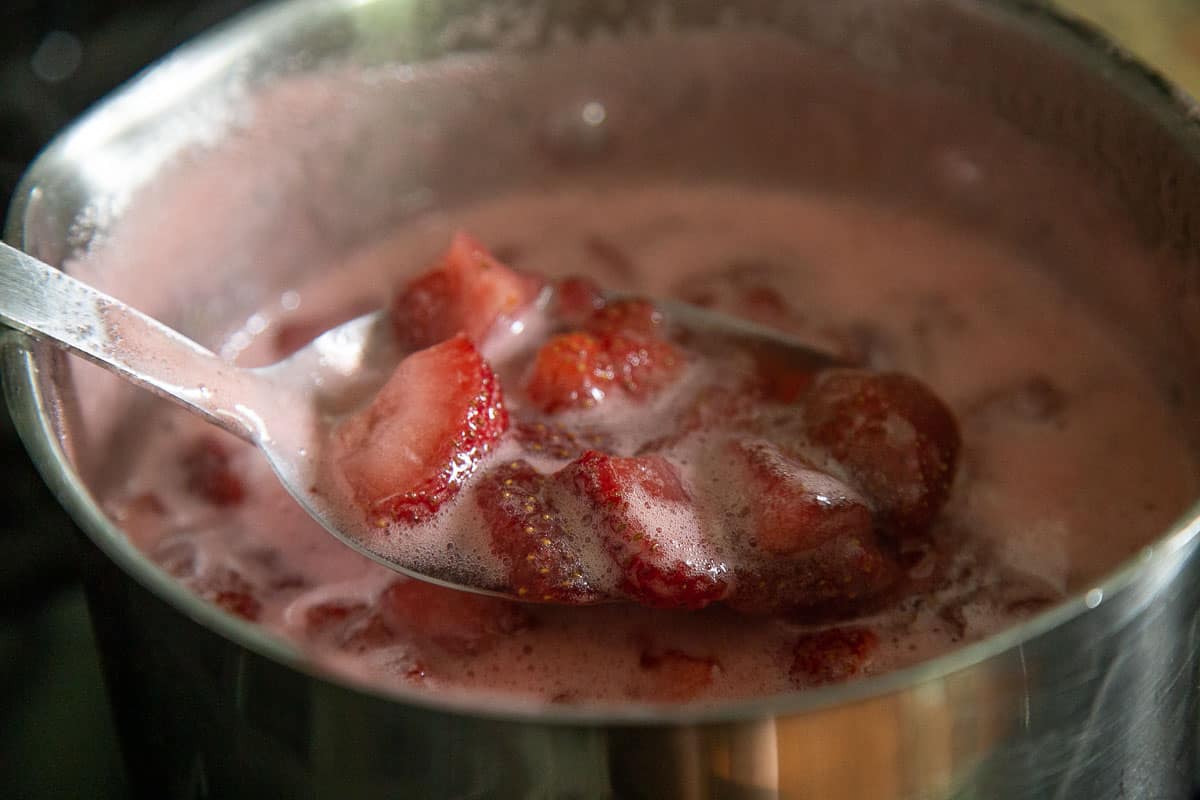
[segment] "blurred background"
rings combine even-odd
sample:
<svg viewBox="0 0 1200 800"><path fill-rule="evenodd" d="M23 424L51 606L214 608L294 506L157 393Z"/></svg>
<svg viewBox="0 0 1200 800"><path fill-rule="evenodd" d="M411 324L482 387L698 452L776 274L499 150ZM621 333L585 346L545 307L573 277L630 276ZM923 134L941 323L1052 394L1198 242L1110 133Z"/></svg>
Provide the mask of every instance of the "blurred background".
<svg viewBox="0 0 1200 800"><path fill-rule="evenodd" d="M5 411L0 409L0 570L0 798L123 798L124 781L83 600L75 572L76 531L40 482L13 432ZM21 173L51 137L100 98L175 46L252 5L251 0L0 0L0 210L6 209ZM1200 98L1200 0L1060 0L1059 6L1099 27Z"/></svg>

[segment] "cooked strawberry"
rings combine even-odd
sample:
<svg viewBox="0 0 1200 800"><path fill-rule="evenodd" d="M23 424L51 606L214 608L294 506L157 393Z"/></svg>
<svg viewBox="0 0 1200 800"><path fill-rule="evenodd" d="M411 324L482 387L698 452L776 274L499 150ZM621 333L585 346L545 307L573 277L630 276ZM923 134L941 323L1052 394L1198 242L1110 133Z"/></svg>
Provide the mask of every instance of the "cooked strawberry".
<svg viewBox="0 0 1200 800"><path fill-rule="evenodd" d="M195 577L191 583L195 591L206 599L230 613L250 621L257 621L261 615L262 605L256 595L256 588L236 570L219 565Z"/></svg>
<svg viewBox="0 0 1200 800"><path fill-rule="evenodd" d="M200 435L183 451L182 462L187 490L216 506L230 506L240 504L247 494L241 475L233 468L231 452L218 439L209 435Z"/></svg>
<svg viewBox="0 0 1200 800"><path fill-rule="evenodd" d="M573 327L581 325L605 304L599 285L589 278L573 276L557 281L554 292L555 302L554 309L560 319Z"/></svg>
<svg viewBox="0 0 1200 800"><path fill-rule="evenodd" d="M663 652L644 652L640 659L641 671L637 677L633 693L636 698L657 702L684 702L700 696L712 685L714 679L722 669L715 658L693 656L678 650L667 650Z"/></svg>
<svg viewBox="0 0 1200 800"><path fill-rule="evenodd" d="M398 637L384 614L377 610L370 609L350 616L341 629L337 632L336 643L344 651L355 653L362 653L395 644Z"/></svg>
<svg viewBox="0 0 1200 800"><path fill-rule="evenodd" d="M913 531L925 528L945 503L954 475L960 443L958 428L952 412L923 384L907 375L845 369L822 372L804 402L807 429L811 439L845 467L858 488L872 502L886 530Z"/></svg>
<svg viewBox="0 0 1200 800"><path fill-rule="evenodd" d="M621 590L634 601L647 606L699 609L728 594L727 565L706 551L688 493L674 467L659 455L625 458L590 451L561 471L560 479L596 508L596 528L607 550L622 572Z"/></svg>
<svg viewBox="0 0 1200 800"><path fill-rule="evenodd" d="M512 429L514 439L533 455L566 460L576 458L589 449L607 450L611 443L610 437L598 431L583 429L572 430L556 424L541 422L522 422L514 425Z"/></svg>
<svg viewBox="0 0 1200 800"><path fill-rule="evenodd" d="M366 603L358 600L339 600L335 599L313 605L306 609L304 617L306 629L311 633L320 633L366 611L367 607Z"/></svg>
<svg viewBox="0 0 1200 800"><path fill-rule="evenodd" d="M867 537L871 535L872 517L864 501L855 491L837 479L779 451L774 445L764 441L733 440L726 444L726 451L741 473L750 514L752 545L758 549L774 555L788 556L810 551L832 539L840 537Z"/></svg>
<svg viewBox="0 0 1200 800"><path fill-rule="evenodd" d="M683 368L685 361L683 353L671 343L651 337L638 337L619 334L602 336L603 345L612 360L615 383L628 395L637 399L644 399L672 382Z"/></svg>
<svg viewBox="0 0 1200 800"><path fill-rule="evenodd" d="M793 647L793 661L790 671L792 680L803 687L838 682L860 675L873 658L879 646L879 638L872 630L859 627L831 628L801 635Z"/></svg>
<svg viewBox="0 0 1200 800"><path fill-rule="evenodd" d="M577 332L552 336L538 351L525 386L527 394L534 405L543 411L551 413L569 409L594 407L612 390L615 374L614 365L600 338L588 333Z"/></svg>
<svg viewBox="0 0 1200 800"><path fill-rule="evenodd" d="M603 334L617 334L635 337L657 337L662 331L664 320L662 313L650 300L639 298L629 298L602 303L584 323L585 329L592 333Z"/></svg>
<svg viewBox="0 0 1200 800"><path fill-rule="evenodd" d="M515 461L495 467L480 479L476 496L479 506L488 525L492 552L507 565L511 592L522 599L569 604L581 604L595 601L600 597L584 577L579 559L566 535L562 518L554 498L552 481L524 461Z"/></svg>
<svg viewBox="0 0 1200 800"><path fill-rule="evenodd" d="M417 580L400 580L390 585L379 597L379 608L384 620L390 628L420 640L428 641L453 654L476 654L490 647L500 637L510 635L528 626L529 618L518 604L492 597L448 589Z"/></svg>
<svg viewBox="0 0 1200 800"><path fill-rule="evenodd" d="M812 550L787 558L744 558L736 571L736 591L725 601L728 606L745 613L790 613L805 618L818 619L843 618L872 608L897 583L899 571L895 561L882 550L875 535L869 531L865 536L849 536L832 539Z"/></svg>
<svg viewBox="0 0 1200 800"><path fill-rule="evenodd" d="M395 296L391 309L394 327L401 342L414 349L428 347L462 332L476 342L481 342L500 320L510 320L536 298L542 287L538 279L513 271L496 259L473 237L460 232L453 239L449 248L435 268L411 280Z"/></svg>
<svg viewBox="0 0 1200 800"><path fill-rule="evenodd" d="M509 424L498 380L471 341L461 335L405 358L368 407L343 423L335 436L336 460L359 501L373 517L414 523L429 519L450 499Z"/></svg>

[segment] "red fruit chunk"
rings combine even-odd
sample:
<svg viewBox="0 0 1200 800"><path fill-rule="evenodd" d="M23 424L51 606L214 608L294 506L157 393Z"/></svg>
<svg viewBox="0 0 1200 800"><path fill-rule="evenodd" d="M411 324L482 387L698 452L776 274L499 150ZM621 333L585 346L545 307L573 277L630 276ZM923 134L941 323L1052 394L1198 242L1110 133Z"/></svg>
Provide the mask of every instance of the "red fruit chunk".
<svg viewBox="0 0 1200 800"><path fill-rule="evenodd" d="M391 584L379 597L380 613L390 628L432 643L452 654L467 655L483 652L501 637L513 634L529 625L529 618L518 604L492 597L447 589L418 580L403 580Z"/></svg>
<svg viewBox="0 0 1200 800"><path fill-rule="evenodd" d="M497 260L473 237L461 232L455 235L448 250L434 269L410 281L396 294L391 307L393 325L400 341L410 348L428 347L462 332L479 344L498 321L512 318L524 307L536 298L542 287L538 279L513 271Z"/></svg>
<svg viewBox="0 0 1200 800"><path fill-rule="evenodd" d="M238 504L244 499L246 492L241 476L233 469L231 455L228 449L213 436L203 435L194 440L184 452L182 458L186 486L189 492L217 506L230 506Z"/></svg>
<svg viewBox="0 0 1200 800"><path fill-rule="evenodd" d="M479 506L489 527L491 549L509 568L509 590L522 599L571 604L594 602L600 597L583 576L583 569L564 530L564 524L552 494L553 484L525 461L515 461L495 468L480 479L476 495Z"/></svg>
<svg viewBox="0 0 1200 800"><path fill-rule="evenodd" d="M684 363L683 353L670 343L649 337L635 337L618 334L594 334L583 331L553 336L539 351L532 366L525 388L535 407L548 413L572 409L593 407L614 391L618 390L636 399L643 399L671 382L678 374Z"/></svg>
<svg viewBox="0 0 1200 800"><path fill-rule="evenodd" d="M589 278L579 277L568 277L557 282L554 293L555 301L555 310L560 318L571 326L578 326L593 315L595 311L604 305L604 299L599 286Z"/></svg>
<svg viewBox="0 0 1200 800"><path fill-rule="evenodd" d="M249 621L257 621L261 613L261 604L253 595L245 591L228 590L218 592L212 597L213 602L228 612Z"/></svg>
<svg viewBox="0 0 1200 800"><path fill-rule="evenodd" d="M250 621L258 621L263 607L256 596L256 588L237 571L223 566L218 566L197 576L190 582L194 590L201 596L230 613Z"/></svg>
<svg viewBox="0 0 1200 800"><path fill-rule="evenodd" d="M561 426L542 422L517 423L513 428L513 437L529 452L538 456L547 456L559 459L573 459L590 449L606 450L610 444L610 437L602 433L585 429L571 430Z"/></svg>
<svg viewBox="0 0 1200 800"><path fill-rule="evenodd" d="M613 364L600 339L592 334L577 332L551 337L538 352L526 384L526 391L533 404L538 408L549 413L575 408L591 408L603 399L611 389L615 375Z"/></svg>
<svg viewBox="0 0 1200 800"><path fill-rule="evenodd" d="M508 420L498 379L470 341L461 335L405 358L368 408L345 421L335 434L336 460L360 503L375 517L415 523L429 519L456 494L462 483L508 426Z"/></svg>
<svg viewBox="0 0 1200 800"><path fill-rule="evenodd" d="M899 570L894 560L885 554L873 532L863 536L849 536L832 539L815 549L787 558L746 558L736 573L736 592L725 601L728 606L744 613L791 613L806 619L842 618L863 612L879 602L898 580Z"/></svg>
<svg viewBox="0 0 1200 800"><path fill-rule="evenodd" d="M687 492L673 466L659 455L623 459L591 450L561 471L561 479L597 510L596 528L609 554L622 571L622 591L633 600L646 606L699 609L728 595L727 566L705 551Z"/></svg>
<svg viewBox="0 0 1200 800"><path fill-rule="evenodd" d="M661 702L682 702L694 699L704 693L712 684L715 677L721 670L719 663L713 658L691 656L679 650L669 650L659 653L647 652L642 655L640 661L641 672L634 693L637 698Z"/></svg>
<svg viewBox="0 0 1200 800"><path fill-rule="evenodd" d="M584 324L585 329L592 333L603 334L619 334L637 337L656 337L661 331L664 321L663 315L650 300L636 298L618 300L604 303L594 311Z"/></svg>
<svg viewBox="0 0 1200 800"><path fill-rule="evenodd" d="M878 636L869 629L852 627L848 628L832 628L800 636L793 648L793 662L789 673L793 681L802 686L818 685L843 681L859 675L872 659L879 646Z"/></svg>
<svg viewBox="0 0 1200 800"><path fill-rule="evenodd" d="M950 410L923 384L907 375L853 370L830 370L821 374L805 400L806 427L812 442L823 447L847 469L853 481L872 503L885 529L895 532L916 531L926 528L946 501L953 480L960 443L958 426Z"/></svg>
<svg viewBox="0 0 1200 800"><path fill-rule="evenodd" d="M367 608L366 604L360 601L338 600L333 600L315 604L306 609L304 620L306 627L310 633L319 633L345 622L348 618L362 614Z"/></svg>
<svg viewBox="0 0 1200 800"><path fill-rule="evenodd" d="M746 486L745 495L751 516L753 546L772 555L788 556L810 551L832 539L843 537L870 537L872 524L871 514L861 497L843 483L803 462L787 456L767 442L734 440L725 449L740 469Z"/></svg>

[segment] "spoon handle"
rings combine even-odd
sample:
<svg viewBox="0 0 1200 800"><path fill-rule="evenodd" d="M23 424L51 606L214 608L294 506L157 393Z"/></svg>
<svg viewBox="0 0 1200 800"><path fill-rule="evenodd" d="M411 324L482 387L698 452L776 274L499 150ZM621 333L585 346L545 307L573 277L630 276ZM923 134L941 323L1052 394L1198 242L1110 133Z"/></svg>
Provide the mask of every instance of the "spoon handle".
<svg viewBox="0 0 1200 800"><path fill-rule="evenodd" d="M45 338L164 397L171 399L207 417L211 422L249 441L256 442L261 422L241 401L253 396L256 380L252 374L226 363L210 351L159 322L26 253L0 242L0 322L37 338Z"/></svg>

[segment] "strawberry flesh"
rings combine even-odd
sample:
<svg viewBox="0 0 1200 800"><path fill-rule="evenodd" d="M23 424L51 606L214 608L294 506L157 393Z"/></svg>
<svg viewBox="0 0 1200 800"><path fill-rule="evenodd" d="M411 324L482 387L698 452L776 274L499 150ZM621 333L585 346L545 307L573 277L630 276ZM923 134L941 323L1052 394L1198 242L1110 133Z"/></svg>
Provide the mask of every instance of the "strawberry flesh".
<svg viewBox="0 0 1200 800"><path fill-rule="evenodd" d="M473 237L461 232L454 237L448 250L435 268L411 280L395 295L391 307L392 322L398 338L405 346L415 349L429 347L461 332L480 344L499 321L512 319L536 298L542 287L542 282L534 277L513 271L495 258Z"/></svg>
<svg viewBox="0 0 1200 800"><path fill-rule="evenodd" d="M509 425L500 386L492 370L466 336L461 335L405 358L368 407L346 421L336 432L337 461L360 503L377 519L416 523L430 519L456 494L465 480Z"/></svg>
<svg viewBox="0 0 1200 800"><path fill-rule="evenodd" d="M241 476L233 467L231 452L214 436L204 435L194 440L184 452L182 458L186 486L189 492L216 506L226 507L240 504L246 496L245 484Z"/></svg>
<svg viewBox="0 0 1200 800"><path fill-rule="evenodd" d="M870 511L863 500L855 491L833 477L795 458L790 457L768 442L736 440L727 443L726 450L732 463L737 465L743 480L752 523L753 546L765 553L785 557L808 552L833 539L848 537L865 538L871 536L872 520Z"/></svg>
<svg viewBox="0 0 1200 800"><path fill-rule="evenodd" d="M667 341L651 337L626 335L621 333L594 333L579 331L554 336L538 351L526 382L526 393L535 407L547 413L594 407L615 391L642 401L677 378L685 362L683 352Z"/></svg>
<svg viewBox="0 0 1200 800"><path fill-rule="evenodd" d="M879 646L879 638L872 630L859 627L838 627L800 635L793 648L793 660L790 672L791 679L800 686L809 686L840 682L860 675L872 659Z"/></svg>
<svg viewBox="0 0 1200 800"><path fill-rule="evenodd" d="M675 649L661 652L647 651L640 656L640 671L633 694L636 698L657 702L684 702L698 697L710 688L716 676L722 671L716 659L708 657L697 657Z"/></svg>
<svg viewBox="0 0 1200 800"><path fill-rule="evenodd" d="M872 503L885 531L901 533L926 529L949 496L961 440L955 418L941 400L919 381L899 373L874 373L861 370L840 369L822 372L803 401L808 436L845 467L856 487Z"/></svg>
<svg viewBox="0 0 1200 800"><path fill-rule="evenodd" d="M501 638L528 627L531 621L519 604L492 597L448 589L417 580L400 580L387 587L379 598L378 605L382 618L390 628L422 641L432 643L446 652L458 655L472 655L485 651Z"/></svg>
<svg viewBox="0 0 1200 800"><path fill-rule="evenodd" d="M582 567L564 530L564 522L554 497L552 480L539 473L526 461L514 461L492 469L480 480L476 497L489 529L491 551L507 565L509 574L509 590L521 599L568 604L581 604L594 601L600 597L584 577Z"/></svg>
<svg viewBox="0 0 1200 800"><path fill-rule="evenodd" d="M621 591L640 604L652 607L699 609L726 596L730 589L726 564L706 552L696 530L685 530L699 525L691 509L691 500L675 468L659 455L625 458L589 451L560 472L562 481L595 509L595 526L607 551L621 571ZM693 541L682 548L670 546L671 530L664 533L662 525L650 524L642 510L646 507L662 512Z"/></svg>

